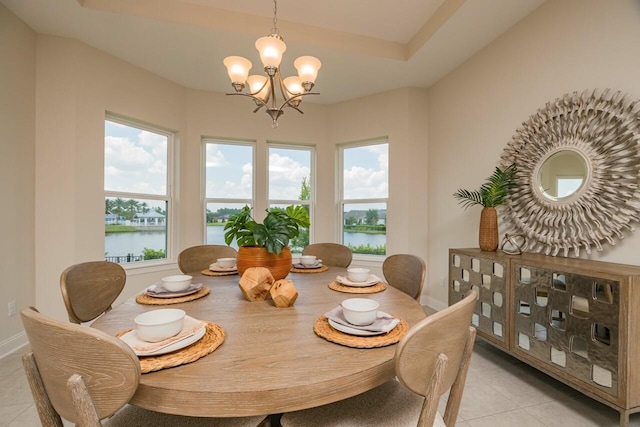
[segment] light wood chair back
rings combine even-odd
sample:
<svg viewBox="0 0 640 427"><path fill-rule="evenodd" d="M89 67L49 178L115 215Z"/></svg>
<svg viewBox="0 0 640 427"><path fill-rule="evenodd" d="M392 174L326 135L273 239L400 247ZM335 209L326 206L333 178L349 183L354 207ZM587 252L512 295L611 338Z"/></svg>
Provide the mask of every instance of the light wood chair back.
<svg viewBox="0 0 640 427"><path fill-rule="evenodd" d="M394 359L397 379L390 380L377 387L349 398L321 406L287 413L282 416L282 427L340 427L349 426L368 427L391 426L453 427L459 410L475 338L475 328L471 327L471 319L477 299L477 293L473 291L462 300L414 325L397 345ZM444 416L438 412L438 405L443 394L449 392Z"/></svg>
<svg viewBox="0 0 640 427"><path fill-rule="evenodd" d="M351 264L352 258L352 252L350 248L341 244L333 243L318 243L314 244L311 244L305 247L302 252L302 255L315 255L317 258L322 260L323 265L346 268Z"/></svg>
<svg viewBox="0 0 640 427"><path fill-rule="evenodd" d="M419 301L422 288L426 274L426 265L422 258L409 254L396 254L388 257L384 260L382 268L383 274L388 284L402 291Z"/></svg>
<svg viewBox="0 0 640 427"><path fill-rule="evenodd" d="M411 391L425 397L417 427L432 426L436 417L439 399L446 391L450 391L445 412L442 417L446 426L454 426L458 413L474 344L476 331L470 324L478 294L473 290L461 301L425 319L410 329L397 346L395 357L396 374L399 381Z"/></svg>
<svg viewBox="0 0 640 427"><path fill-rule="evenodd" d="M129 401L137 389L141 373L138 359L129 346L119 339L98 330L85 326L64 322L45 316L32 307L26 307L21 312L22 321L32 350L23 356L23 363L41 421L43 426L63 426L60 417L82 426L100 426L100 420L112 415Z"/></svg>
<svg viewBox="0 0 640 427"><path fill-rule="evenodd" d="M121 293L126 283L126 274L124 269L118 264L106 261L92 261L73 265L64 270L60 278L60 285L63 299L70 321L78 324L91 321L110 309L113 303Z"/></svg>
<svg viewBox="0 0 640 427"><path fill-rule="evenodd" d="M237 257L237 251L232 247L225 245L199 245L184 249L178 256L178 265L180 270L185 274L199 272L209 268L210 264L214 263L218 258L233 257L233 258Z"/></svg>

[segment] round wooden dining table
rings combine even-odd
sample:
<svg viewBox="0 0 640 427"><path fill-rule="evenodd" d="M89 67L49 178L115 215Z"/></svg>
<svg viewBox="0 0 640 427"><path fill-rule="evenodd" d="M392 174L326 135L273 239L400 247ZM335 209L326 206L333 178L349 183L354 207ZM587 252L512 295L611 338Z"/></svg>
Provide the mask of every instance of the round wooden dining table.
<svg viewBox="0 0 640 427"><path fill-rule="evenodd" d="M115 307L93 323L92 327L114 335L134 327L134 318L142 312L166 307L183 309L191 317L216 323L224 329L225 341L213 352L191 363L143 374L138 388L130 403L143 408L164 413L192 416L223 417L277 414L321 405L344 399L371 389L393 378L395 345L372 348L354 348L330 342L314 333L314 324L321 315L339 305L342 300L353 297L373 298L380 303L380 309L406 321L410 327L426 317L419 302L389 285L383 292L360 295L334 291L327 286L339 275L346 275L346 269L331 267L327 271L316 273L290 273L287 279L292 280L299 295L292 308L277 308L272 300L250 302L244 298L238 284L238 275L212 277L193 272L193 283L201 282L211 290L207 296L190 302L161 306L139 304L133 298Z"/></svg>

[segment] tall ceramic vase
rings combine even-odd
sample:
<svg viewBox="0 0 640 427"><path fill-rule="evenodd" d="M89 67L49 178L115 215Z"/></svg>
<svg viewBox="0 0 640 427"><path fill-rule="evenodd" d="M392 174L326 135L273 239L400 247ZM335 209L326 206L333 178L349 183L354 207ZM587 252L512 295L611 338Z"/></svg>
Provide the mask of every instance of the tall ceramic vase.
<svg viewBox="0 0 640 427"><path fill-rule="evenodd" d="M479 246L482 251L496 251L499 244L497 210L493 207L484 207L481 212L479 231Z"/></svg>

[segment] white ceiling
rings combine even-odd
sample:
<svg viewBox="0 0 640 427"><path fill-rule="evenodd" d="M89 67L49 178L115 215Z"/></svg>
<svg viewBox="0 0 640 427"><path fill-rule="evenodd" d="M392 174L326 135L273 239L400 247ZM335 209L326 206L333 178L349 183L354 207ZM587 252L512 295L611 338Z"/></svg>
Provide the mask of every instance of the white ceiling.
<svg viewBox="0 0 640 427"><path fill-rule="evenodd" d="M314 90L322 94L307 102L330 104L402 87L429 87L539 6L544 0L293 0L278 0L277 27L287 45L281 67L284 76L295 74L292 60L303 55L315 56L323 62ZM262 68L254 43L257 38L272 32L273 0L0 0L7 7L37 32L76 39L189 88L219 92L233 91L221 60L228 55L246 56L253 64L252 73L260 73Z"/></svg>

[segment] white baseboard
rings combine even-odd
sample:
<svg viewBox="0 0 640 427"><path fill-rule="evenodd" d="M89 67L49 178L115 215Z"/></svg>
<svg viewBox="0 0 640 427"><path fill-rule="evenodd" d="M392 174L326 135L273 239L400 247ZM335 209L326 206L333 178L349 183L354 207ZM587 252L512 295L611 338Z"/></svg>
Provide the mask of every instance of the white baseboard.
<svg viewBox="0 0 640 427"><path fill-rule="evenodd" d="M448 305L442 302L441 301L428 296L421 296L420 301L421 305L425 305L438 311L448 307Z"/></svg>
<svg viewBox="0 0 640 427"><path fill-rule="evenodd" d="M23 331L5 340L0 343L0 359L10 354L15 352L28 345L28 339L25 332Z"/></svg>

